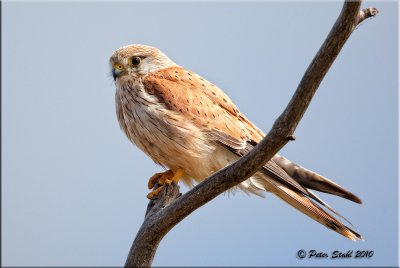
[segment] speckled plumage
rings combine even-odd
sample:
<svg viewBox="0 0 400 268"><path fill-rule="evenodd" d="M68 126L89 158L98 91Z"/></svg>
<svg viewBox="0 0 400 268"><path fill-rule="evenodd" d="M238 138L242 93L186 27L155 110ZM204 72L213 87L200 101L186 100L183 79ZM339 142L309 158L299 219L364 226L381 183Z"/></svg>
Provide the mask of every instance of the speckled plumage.
<svg viewBox="0 0 400 268"><path fill-rule="evenodd" d="M179 169L184 171L183 182L192 186L193 180L200 182L218 170L232 163L248 151L264 137L264 133L248 120L219 88L198 75L177 65L158 49L142 45L130 45L119 49L110 57L110 64L113 69L118 63L119 73L115 76L116 90L116 107L119 124L129 140L135 144L157 163L175 172ZM361 236L343 224L321 208L315 202L319 203L335 214L340 215L313 193L310 189L321 191L341 196L350 200L360 203L360 199L333 182L280 156L276 155L262 170L238 186L241 190L262 196L265 191L271 192L297 209L326 226L353 240L361 239ZM140 57L140 63L136 65L131 62L133 57Z"/></svg>

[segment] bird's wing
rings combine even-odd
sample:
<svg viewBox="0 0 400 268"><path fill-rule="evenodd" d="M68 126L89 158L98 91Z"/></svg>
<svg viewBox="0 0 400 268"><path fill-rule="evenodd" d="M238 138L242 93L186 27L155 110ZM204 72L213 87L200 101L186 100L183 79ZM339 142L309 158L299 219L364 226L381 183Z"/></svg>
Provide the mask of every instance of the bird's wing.
<svg viewBox="0 0 400 268"><path fill-rule="evenodd" d="M181 114L188 118L210 136L210 138L223 144L226 148L239 156L243 156L264 137L263 133L242 114L228 97L216 86L196 74L179 67L175 66L147 75L143 82L149 94L156 96L168 109ZM335 223L340 227L334 229L331 224L333 217L311 201L313 199L337 215L344 218L306 187L338 195L354 201L359 200L355 195L343 194L348 192L334 183L330 183L331 190L325 190L330 187L321 187L325 181L320 178L319 183L307 183L307 175L315 175L312 171L302 172L303 176L292 176L288 163L277 158L268 162L263 168L263 172L270 179L266 183L270 191L283 200L315 220L347 237L361 239L360 235L351 230L354 235L350 237L347 232L340 231L348 228L335 219Z"/></svg>
<svg viewBox="0 0 400 268"><path fill-rule="evenodd" d="M238 109L223 92L214 85L199 76L180 67L170 67L149 75L144 78L143 82L149 94L155 95L169 110L179 113L189 119L212 139L220 142L230 147L237 149L245 148L247 142L251 135L238 116Z"/></svg>

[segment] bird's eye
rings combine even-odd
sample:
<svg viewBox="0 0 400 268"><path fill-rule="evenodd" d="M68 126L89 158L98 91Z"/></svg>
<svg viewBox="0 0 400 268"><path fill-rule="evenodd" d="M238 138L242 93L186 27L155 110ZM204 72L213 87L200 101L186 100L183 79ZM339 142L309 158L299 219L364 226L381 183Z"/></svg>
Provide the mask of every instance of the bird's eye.
<svg viewBox="0 0 400 268"><path fill-rule="evenodd" d="M141 58L136 56L135 56L130 59L130 63L134 66L136 66L140 64L141 62Z"/></svg>

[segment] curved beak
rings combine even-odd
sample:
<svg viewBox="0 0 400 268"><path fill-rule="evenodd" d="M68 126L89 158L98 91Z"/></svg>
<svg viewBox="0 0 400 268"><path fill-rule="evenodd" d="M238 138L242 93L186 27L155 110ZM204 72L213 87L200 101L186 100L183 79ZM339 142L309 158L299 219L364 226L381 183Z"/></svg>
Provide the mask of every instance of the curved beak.
<svg viewBox="0 0 400 268"><path fill-rule="evenodd" d="M124 68L122 64L116 63L113 65L112 72L112 74L115 82L116 78L117 78L125 74L126 74L126 70Z"/></svg>

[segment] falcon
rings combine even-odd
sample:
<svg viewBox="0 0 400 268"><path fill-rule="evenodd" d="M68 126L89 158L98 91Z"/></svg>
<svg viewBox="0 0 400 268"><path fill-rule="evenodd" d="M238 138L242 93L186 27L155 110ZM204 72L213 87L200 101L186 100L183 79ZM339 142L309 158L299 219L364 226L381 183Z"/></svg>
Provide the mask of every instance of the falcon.
<svg viewBox="0 0 400 268"><path fill-rule="evenodd" d="M243 115L225 93L215 85L193 72L185 69L175 63L157 48L144 45L128 45L116 50L109 59L116 88L116 111L119 124L128 139L143 151L156 163L164 167L167 171L155 174L149 179L148 188L152 189L157 184L162 186L148 193L148 198L156 199L163 185L181 180L189 186L202 181L217 171L231 164L247 153L262 140L265 134ZM336 218L338 217L351 224L330 206L318 197L312 190L333 194L361 204L361 199L332 181L281 156L276 154L262 169L236 187L244 192L261 196L266 192L270 192L309 217L327 227L352 240L362 240L362 236Z"/></svg>

